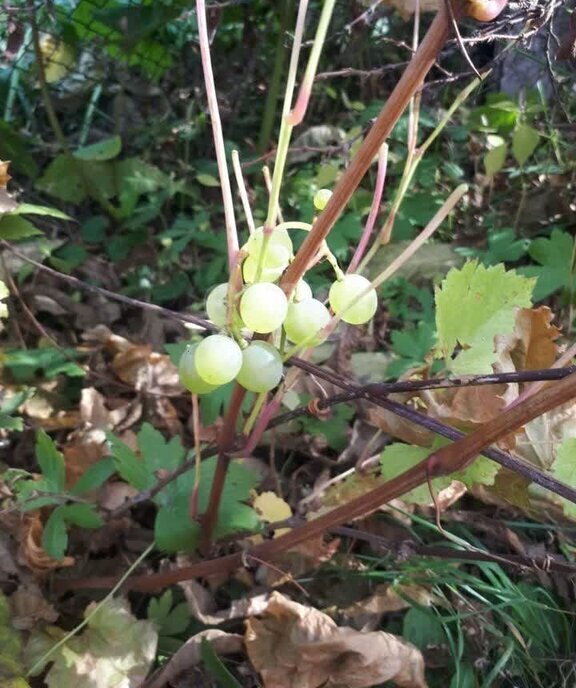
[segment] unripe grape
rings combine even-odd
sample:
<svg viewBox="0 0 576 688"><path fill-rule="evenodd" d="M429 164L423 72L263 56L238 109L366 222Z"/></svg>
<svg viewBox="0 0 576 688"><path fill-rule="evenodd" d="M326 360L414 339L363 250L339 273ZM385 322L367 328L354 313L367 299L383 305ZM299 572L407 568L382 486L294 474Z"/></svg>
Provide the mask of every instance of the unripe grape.
<svg viewBox="0 0 576 688"><path fill-rule="evenodd" d="M203 394L208 393L216 389L217 385L212 385L203 380L199 375L195 363L195 357L198 344L188 345L181 356L179 364L179 376L181 384L189 391L196 394Z"/></svg>
<svg viewBox="0 0 576 688"><path fill-rule="evenodd" d="M307 299L313 298L312 291L308 283L301 279L297 284L294 290L294 301L297 302Z"/></svg>
<svg viewBox="0 0 576 688"><path fill-rule="evenodd" d="M242 352L238 344L232 339L224 335L217 334L209 336L198 344L195 354L195 363L198 374L204 381L212 385L220 385L228 383L236 377L242 365Z"/></svg>
<svg viewBox="0 0 576 688"><path fill-rule="evenodd" d="M314 205L317 210L322 211L326 206L332 195L332 191L328 189L319 189L316 193L313 200Z"/></svg>
<svg viewBox="0 0 576 688"><path fill-rule="evenodd" d="M324 338L320 333L323 327L328 324L331 318L328 309L318 300L311 298L295 303L289 305L288 312L283 326L287 336L293 343L300 344L304 342L310 346L314 346L322 342Z"/></svg>
<svg viewBox="0 0 576 688"><path fill-rule="evenodd" d="M357 297L370 287L370 282L364 277L358 274L347 274L340 280L332 284L329 293L329 298L330 304L335 313L340 316L343 321L355 325L364 324L372 318L377 308L377 298L376 291L372 288L353 305L348 307Z"/></svg>
<svg viewBox="0 0 576 688"><path fill-rule="evenodd" d="M281 326L286 316L288 304L285 294L277 285L266 282L261 282L250 285L245 291L240 302L240 315L247 328L255 332L264 334L272 332Z"/></svg>
<svg viewBox="0 0 576 688"><path fill-rule="evenodd" d="M291 253L284 245L278 244L269 244L263 261L261 274L258 281L275 281L282 273L288 265L291 257ZM243 277L245 283L253 283L256 279L260 253L255 254L250 253L243 264Z"/></svg>
<svg viewBox="0 0 576 688"><path fill-rule="evenodd" d="M224 283L216 286L209 294L206 301L206 309L208 317L216 326L221 327L225 326L227 318L227 302L228 284Z"/></svg>
<svg viewBox="0 0 576 688"><path fill-rule="evenodd" d="M282 376L283 366L281 357L276 348L267 342L259 341L253 341L242 353L243 363L236 379L245 389L258 393L269 391L278 385Z"/></svg>
<svg viewBox="0 0 576 688"><path fill-rule="evenodd" d="M293 253L293 247L291 239L288 232L285 228L276 228L269 235L265 259L265 263L268 264L268 255L272 246L278 247L282 247L287 255L287 260L290 259ZM250 237L246 245L246 248L249 255L256 260L258 260L264 243L265 237L263 229L257 229Z"/></svg>

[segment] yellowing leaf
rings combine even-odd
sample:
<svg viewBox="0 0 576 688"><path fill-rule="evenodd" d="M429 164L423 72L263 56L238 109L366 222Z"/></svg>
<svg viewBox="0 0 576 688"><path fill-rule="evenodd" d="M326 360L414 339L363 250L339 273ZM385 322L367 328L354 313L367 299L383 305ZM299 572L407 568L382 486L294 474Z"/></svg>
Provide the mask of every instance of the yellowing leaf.
<svg viewBox="0 0 576 688"><path fill-rule="evenodd" d="M268 491L261 494L256 497L253 502L253 509L258 513L262 520L272 523L285 520L292 516L292 510L288 503L272 491ZM282 528L275 531L275 536L279 536L289 531L289 528Z"/></svg>
<svg viewBox="0 0 576 688"><path fill-rule="evenodd" d="M98 608L94 602L87 607L85 614L88 618L88 626L82 633L71 638L48 657L48 661L34 668L35 674L41 671L46 664L53 664L44 679L47 688L61 688L65 686L81 686L85 688L134 688L142 684L156 655L157 633L152 622L139 620L132 615L126 600L117 598L108 601ZM64 630L48 626L45 630L33 632L26 651L29 666L33 668L36 661L44 657L46 653L64 634Z"/></svg>
<svg viewBox="0 0 576 688"><path fill-rule="evenodd" d="M452 269L435 293L438 340L437 355L445 357L447 366L456 374L483 374L492 372L492 365L499 356L495 352L494 339L495 335L508 335L513 331L517 308L529 308L535 280L518 275L512 270L507 272L503 264L487 267L475 261L467 262L461 269ZM450 359L458 344L464 349L454 359Z"/></svg>
<svg viewBox="0 0 576 688"><path fill-rule="evenodd" d="M45 77L48 83L52 83L60 80L64 78L75 64L75 53L71 47L49 35L45 35L40 42L40 49L43 57Z"/></svg>

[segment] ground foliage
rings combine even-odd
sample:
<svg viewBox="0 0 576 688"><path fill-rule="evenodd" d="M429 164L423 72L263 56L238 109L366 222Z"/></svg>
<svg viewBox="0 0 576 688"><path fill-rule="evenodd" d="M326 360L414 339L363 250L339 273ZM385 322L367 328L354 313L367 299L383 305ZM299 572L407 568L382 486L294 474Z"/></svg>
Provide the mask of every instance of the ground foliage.
<svg viewBox="0 0 576 688"><path fill-rule="evenodd" d="M129 302L122 304L35 268L6 248L1 262L1 452L0 679L4 686L127 686L206 685L376 685L473 687L570 685L576 671L569 563L574 562L574 506L481 457L461 473L431 481L362 520L284 553L269 565L248 558L235 574L182 583L156 595L58 597L48 582L99 575L122 576L133 561L143 574L195 559L202 528L189 515L189 494L196 489L198 514L207 509L216 458L194 467L194 440L210 451L220 434L233 385L200 398L200 435L194 439L191 402L178 380L177 363L187 341L201 338L200 329ZM223 214L198 48L196 15L187 1L57 0L47 3L12 2L0 20L0 39L7 53L0 67L0 159L12 161L0 168L0 236L25 256L98 287L186 314L202 315L206 291L227 278ZM481 41L477 25L462 24L470 59L480 68L494 64L495 72L457 111L414 168L410 186L402 189L410 120L403 115L391 136L382 219L399 196L391 244L377 253L367 272L374 278L415 238L459 182L471 185L465 201L419 253L379 289L380 308L370 327L340 329L314 353L316 364L362 383L435 376L519 372L550 368L575 339L574 143L570 6L535 1L510 13L490 30L508 36L516 16L531 20L523 30L548 37L541 61L544 87L504 95L498 87L507 41ZM251 454L232 461L224 486L213 556L274 536L392 478L447 442L442 437L359 400L313 413L313 401L339 392L331 383L305 375L286 393L280 413L294 413L287 422L267 432ZM314 190L334 186L411 55L411 4L395 2L337 2L308 112L291 145L281 202L286 217L312 218ZM263 223L267 194L260 167L272 162L295 12L292 2L211 2L208 17L226 150L238 149L257 226ZM428 390L391 397L461 430L471 431L526 393L527 383ZM575 487L575 407L572 402L533 421L498 445ZM451 41L422 93L418 140L426 139L473 75L457 41ZM328 238L334 258L347 266L370 208L376 175L374 166ZM326 292L329 266L324 262L307 275L315 291ZM568 60L555 60L557 32ZM319 19L320 3L311 2L310 27ZM155 490L172 471L179 476Z"/></svg>

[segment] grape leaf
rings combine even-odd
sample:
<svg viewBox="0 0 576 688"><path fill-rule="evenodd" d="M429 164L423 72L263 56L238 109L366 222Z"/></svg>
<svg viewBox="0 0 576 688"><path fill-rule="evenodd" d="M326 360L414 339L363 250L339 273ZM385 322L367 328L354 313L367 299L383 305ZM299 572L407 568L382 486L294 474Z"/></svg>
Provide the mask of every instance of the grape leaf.
<svg viewBox="0 0 576 688"><path fill-rule="evenodd" d="M568 438L558 447L555 460L553 466L553 476L572 487L576 487L576 438ZM576 519L576 504L560 497L564 512L568 517Z"/></svg>
<svg viewBox="0 0 576 688"><path fill-rule="evenodd" d="M543 237L532 240L529 249L529 254L541 266L532 266L521 269L522 274L529 277L537 277L537 282L534 289L534 301L540 301L560 289L569 288L575 278L572 272L572 260L574 249L574 239L570 234L555 227L549 238Z"/></svg>
<svg viewBox="0 0 576 688"><path fill-rule="evenodd" d="M519 275L514 270L506 271L503 265L485 267L475 260L467 263L460 269L452 268L441 285L435 290L436 312L436 321L438 336L437 356L444 357L450 370L457 374L480 374L493 372L491 366L498 358L494 350L494 335L509 335L514 329L516 308L530 307L532 292L535 280ZM450 358L458 344L464 348L454 359Z"/></svg>
<svg viewBox="0 0 576 688"><path fill-rule="evenodd" d="M380 457L382 476L387 480L391 480L409 469L425 460L433 450L432 448L413 446L401 443L392 443L383 450ZM429 504L432 500L429 485L425 483L413 489L401 496L404 501L415 504ZM432 480L432 488L436 493L450 485L451 479L446 475Z"/></svg>
<svg viewBox="0 0 576 688"><path fill-rule="evenodd" d="M383 451L380 458L382 475L386 480L390 480L423 461L433 452L450 443L450 441L437 435L431 447L425 447L395 443L388 445ZM436 493L448 487L453 480L459 480L468 487L480 484L487 485L492 485L500 468L498 464L482 456L477 456L473 462L462 471L455 472L447 476L441 476L432 480L432 486ZM431 500L429 485L424 483L402 496L407 503L422 504L430 504Z"/></svg>

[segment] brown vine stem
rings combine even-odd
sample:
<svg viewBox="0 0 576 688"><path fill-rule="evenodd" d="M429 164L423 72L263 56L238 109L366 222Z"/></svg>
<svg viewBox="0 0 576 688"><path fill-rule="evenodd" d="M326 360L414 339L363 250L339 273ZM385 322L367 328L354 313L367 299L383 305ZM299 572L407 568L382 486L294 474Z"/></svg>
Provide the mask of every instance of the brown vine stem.
<svg viewBox="0 0 576 688"><path fill-rule="evenodd" d="M425 77L434 64L437 57L450 35L451 25L451 17L444 3L442 3L425 37L384 106L350 165L338 182L326 207L319 216L281 280L280 285L288 295L304 274L310 262L317 252L341 214L370 166L380 147L385 141L412 98L423 82ZM464 15L467 3L463 0L457 0L452 7L453 18L458 19Z"/></svg>
<svg viewBox="0 0 576 688"><path fill-rule="evenodd" d="M216 524L225 481L231 457L229 453L233 450L236 437L236 423L247 391L237 383L235 383L230 401L218 442L218 458L211 488L210 496L205 514L202 518L203 531L201 548L205 553L209 549Z"/></svg>
<svg viewBox="0 0 576 688"><path fill-rule="evenodd" d="M430 455L427 459L386 483L279 537L248 549L247 553L265 560L294 547L303 541L319 536L333 528L378 509L382 505L437 476L448 475L464 468L497 439L516 430L536 417L576 397L576 372L543 389L538 395L527 398L523 403L505 410L498 417L484 424L474 432ZM127 581L130 588L145 591L150 591L188 579L213 575L233 570L243 563L243 551L220 558L209 560L168 572L133 577ZM87 578L76 581L63 581L56 586L61 590L88 588L109 588L116 582L116 578Z"/></svg>

